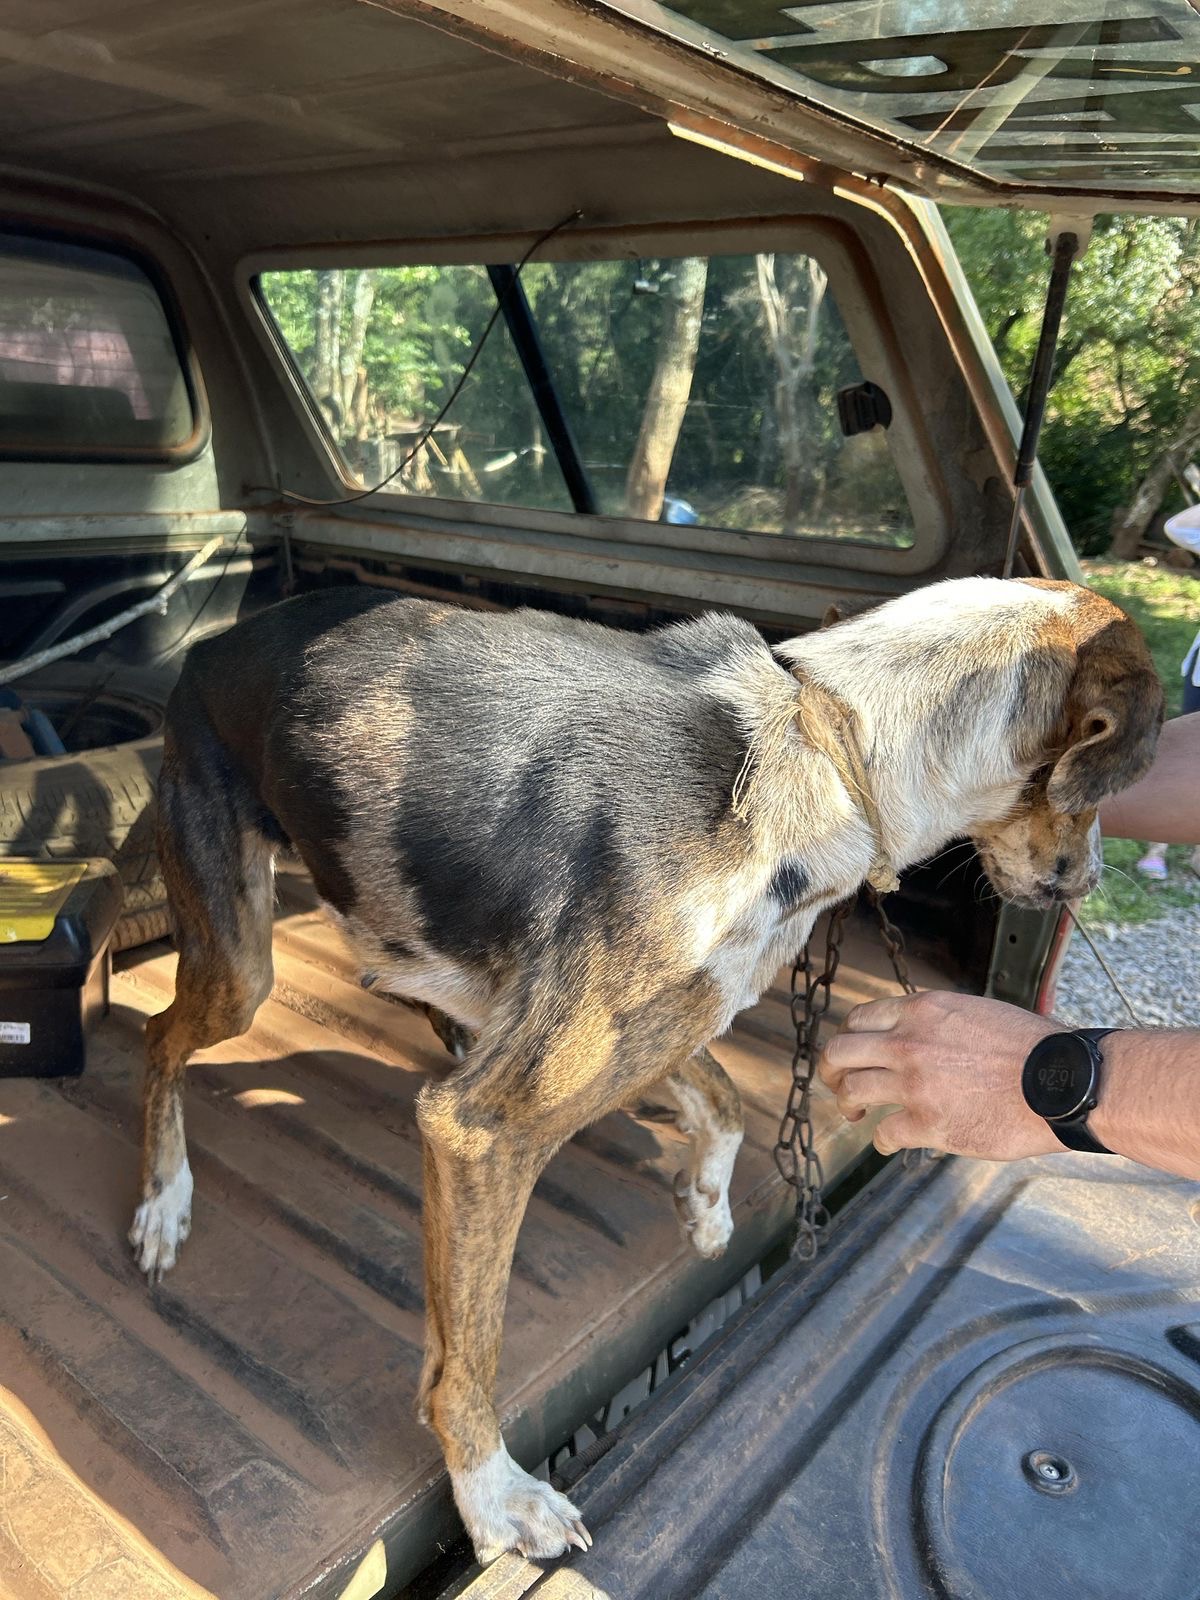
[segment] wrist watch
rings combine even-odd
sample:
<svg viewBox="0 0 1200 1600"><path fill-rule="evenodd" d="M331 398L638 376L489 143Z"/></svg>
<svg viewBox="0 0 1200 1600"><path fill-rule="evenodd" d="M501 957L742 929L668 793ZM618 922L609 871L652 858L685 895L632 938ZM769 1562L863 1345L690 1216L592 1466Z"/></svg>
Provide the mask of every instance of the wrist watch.
<svg viewBox="0 0 1200 1600"><path fill-rule="evenodd" d="M1092 1134L1087 1125L1087 1118L1098 1102L1103 1058L1098 1042L1117 1029L1082 1029L1048 1035L1035 1046L1026 1059L1022 1074L1022 1090L1027 1106L1045 1120L1061 1142L1072 1150L1108 1154L1113 1153Z"/></svg>

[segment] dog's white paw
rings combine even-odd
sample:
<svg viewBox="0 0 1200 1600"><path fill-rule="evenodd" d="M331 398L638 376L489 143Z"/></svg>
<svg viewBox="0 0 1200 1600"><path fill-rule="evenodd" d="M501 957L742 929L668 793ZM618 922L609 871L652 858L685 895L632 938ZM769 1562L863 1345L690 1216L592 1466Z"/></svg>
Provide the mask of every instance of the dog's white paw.
<svg viewBox="0 0 1200 1600"><path fill-rule="evenodd" d="M530 1559L552 1559L565 1553L572 1546L585 1551L592 1543L577 1510L565 1496L519 1467L502 1446L478 1467L451 1475L456 1503L474 1547L477 1560L485 1566L510 1549Z"/></svg>
<svg viewBox="0 0 1200 1600"><path fill-rule="evenodd" d="M674 1189L676 1211L685 1235L699 1255L706 1259L715 1259L724 1253L733 1230L733 1222L726 1191L697 1187L686 1172L676 1174Z"/></svg>
<svg viewBox="0 0 1200 1600"><path fill-rule="evenodd" d="M129 1235L138 1266L153 1284L174 1265L180 1248L190 1232L193 1180L187 1160L158 1194L143 1201L137 1209Z"/></svg>

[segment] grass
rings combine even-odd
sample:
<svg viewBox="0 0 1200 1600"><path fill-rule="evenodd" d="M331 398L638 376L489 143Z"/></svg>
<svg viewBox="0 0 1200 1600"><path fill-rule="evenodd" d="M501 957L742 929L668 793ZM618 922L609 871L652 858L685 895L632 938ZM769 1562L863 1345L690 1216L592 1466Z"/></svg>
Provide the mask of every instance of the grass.
<svg viewBox="0 0 1200 1600"><path fill-rule="evenodd" d="M1100 886L1081 906L1079 916L1084 924L1131 925L1154 921L1170 910L1200 904L1200 880L1189 868L1191 848L1172 847L1165 853L1170 875L1166 882L1154 883L1144 879L1135 871L1135 865L1144 853L1145 845L1139 841L1108 839L1104 841L1104 871Z"/></svg>
<svg viewBox="0 0 1200 1600"><path fill-rule="evenodd" d="M1086 582L1126 611L1141 628L1147 640L1166 691L1168 716L1179 715L1182 693L1180 665L1200 625L1200 569L1181 571L1160 565L1151 566L1143 563L1082 562Z"/></svg>
<svg viewBox="0 0 1200 1600"><path fill-rule="evenodd" d="M1139 563L1084 562L1085 581L1119 605L1139 624L1147 640L1166 691L1168 717L1179 714L1182 692L1180 664L1200 625L1200 570L1181 571L1164 566ZM1189 870L1190 848L1172 847L1166 855L1170 876L1163 884L1150 883L1135 872L1135 865L1144 853L1144 842L1109 839L1104 844L1105 871L1100 888L1083 905L1080 914L1082 922L1127 925L1151 922L1169 910L1200 904L1200 880Z"/></svg>

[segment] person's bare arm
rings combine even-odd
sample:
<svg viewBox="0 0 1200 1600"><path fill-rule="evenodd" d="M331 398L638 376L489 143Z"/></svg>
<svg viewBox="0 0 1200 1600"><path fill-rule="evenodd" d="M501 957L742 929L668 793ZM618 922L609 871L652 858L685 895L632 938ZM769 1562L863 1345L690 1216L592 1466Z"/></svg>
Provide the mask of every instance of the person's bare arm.
<svg viewBox="0 0 1200 1600"><path fill-rule="evenodd" d="M1062 1030L1062 1024L1000 1002L973 996L929 992L913 997L886 999L856 1007L824 1051L820 1073L848 1120L857 1121L872 1107L894 1107L875 1129L875 1145L885 1155L905 1147L926 1147L999 1161L1064 1150L1045 1121L1029 1110L1020 1091L1023 1060L1042 1036ZM1088 1123L1097 1138L1115 1152L1183 1177L1200 1178L1200 1030L1116 1032L1103 1041L1104 1066L1099 1102Z"/></svg>
<svg viewBox="0 0 1200 1600"><path fill-rule="evenodd" d="M1148 774L1136 784L1105 802L1100 811L1101 829L1106 836L1189 845L1200 844L1200 711L1164 723L1154 763Z"/></svg>

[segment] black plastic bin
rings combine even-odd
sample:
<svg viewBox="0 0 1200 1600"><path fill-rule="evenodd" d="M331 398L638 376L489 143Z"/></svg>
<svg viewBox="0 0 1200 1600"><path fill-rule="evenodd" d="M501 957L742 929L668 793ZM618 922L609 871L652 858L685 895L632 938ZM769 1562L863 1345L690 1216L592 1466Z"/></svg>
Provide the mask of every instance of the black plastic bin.
<svg viewBox="0 0 1200 1600"><path fill-rule="evenodd" d="M0 1077L59 1077L80 1075L85 1065L87 1032L93 1021L108 1010L110 964L109 939L123 902L123 885L112 862L97 859L84 862L34 863L0 861ZM74 867L83 871L77 882L43 894L45 936L25 939L13 936L29 928L29 885L21 876L35 870L44 877L50 870Z"/></svg>

